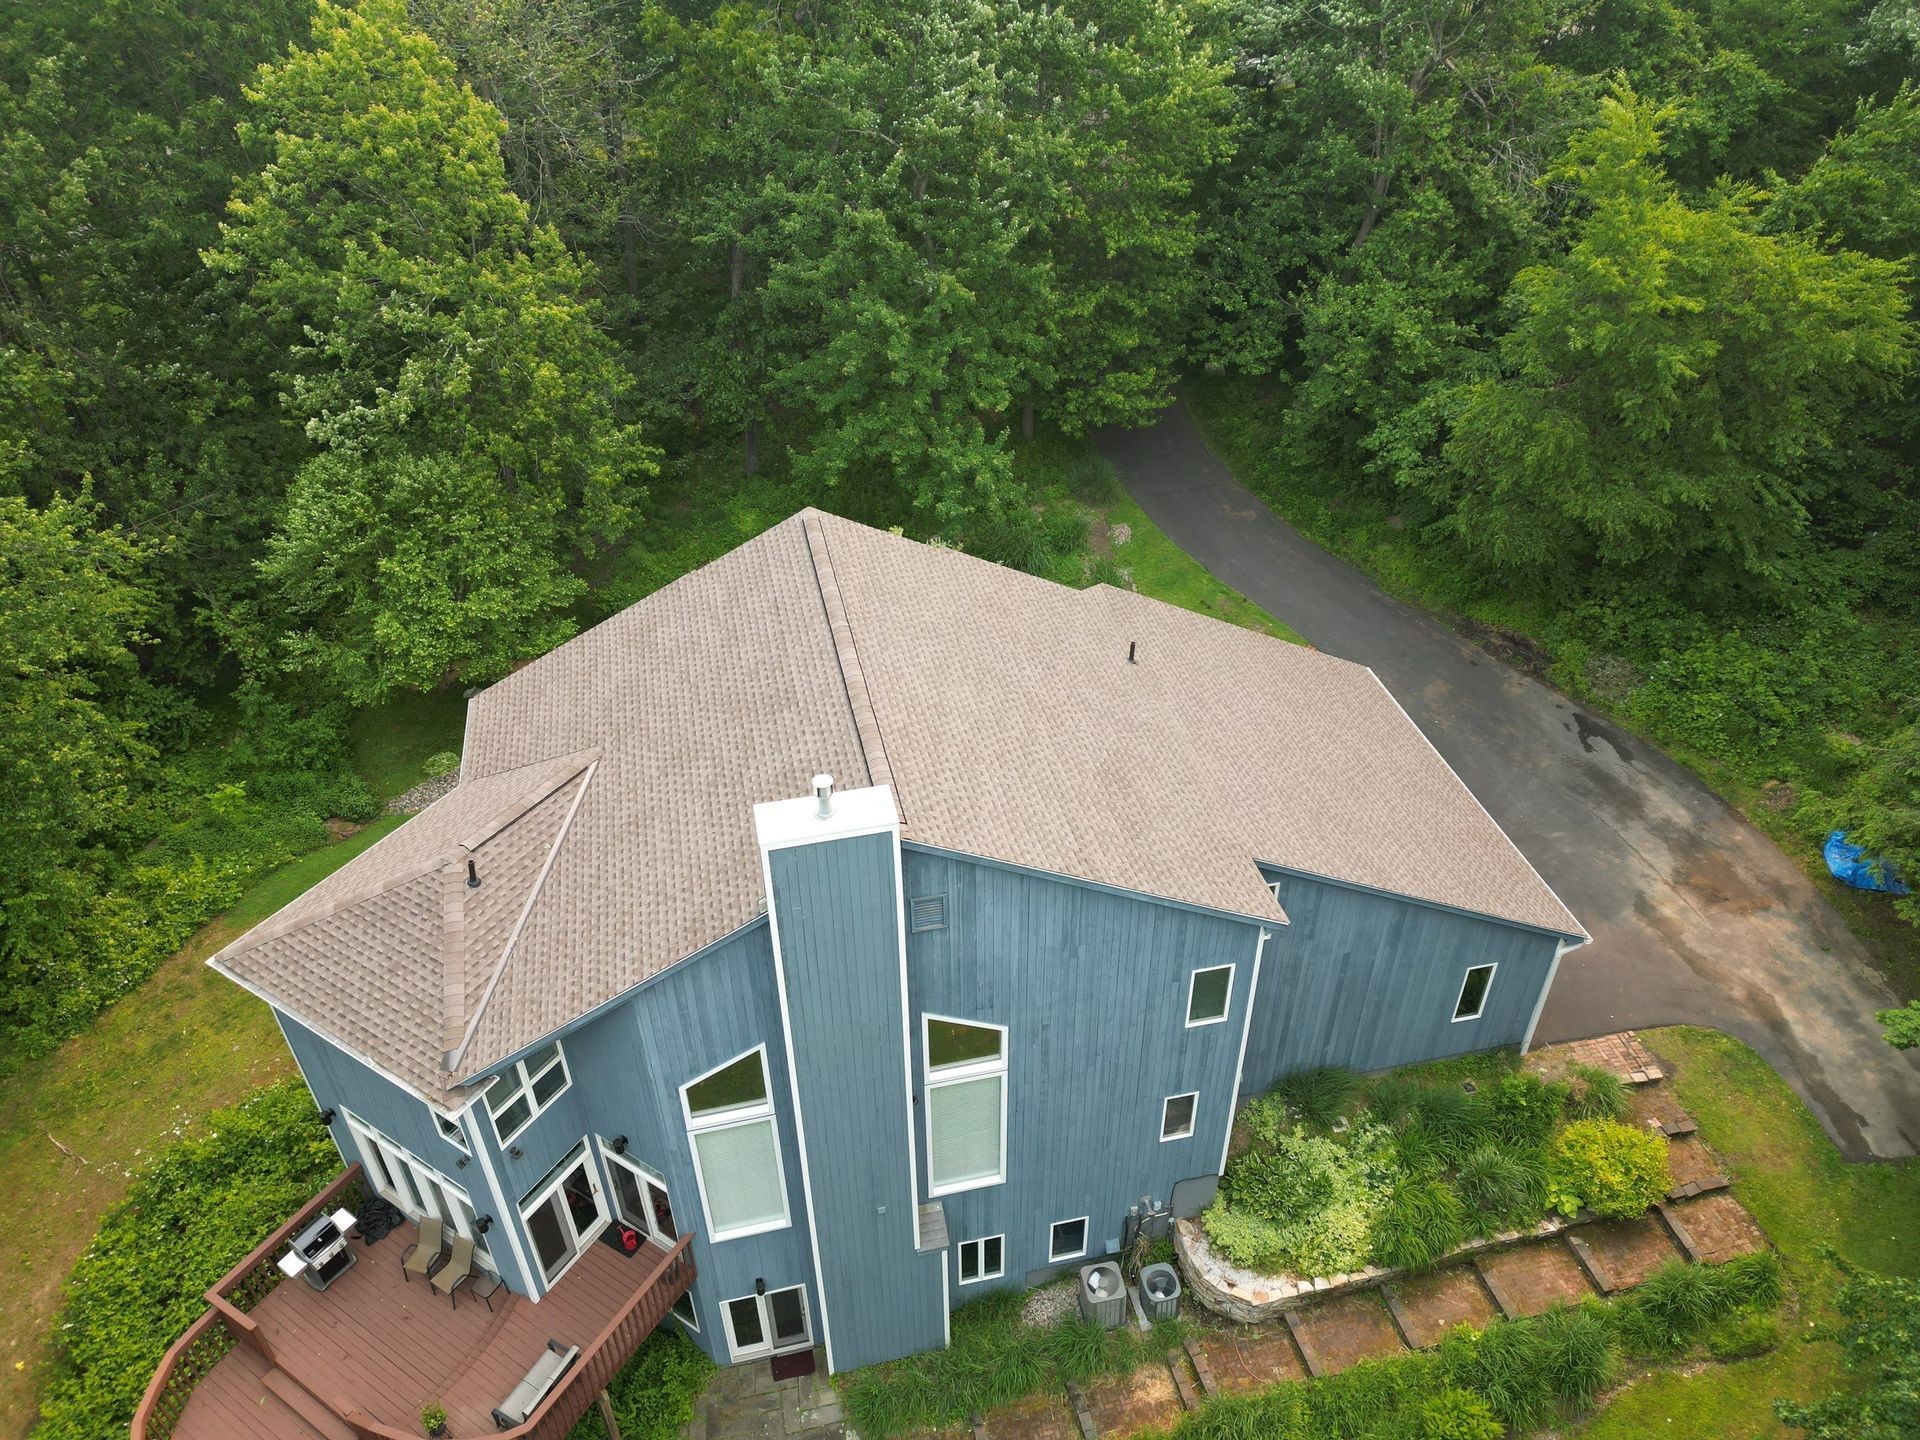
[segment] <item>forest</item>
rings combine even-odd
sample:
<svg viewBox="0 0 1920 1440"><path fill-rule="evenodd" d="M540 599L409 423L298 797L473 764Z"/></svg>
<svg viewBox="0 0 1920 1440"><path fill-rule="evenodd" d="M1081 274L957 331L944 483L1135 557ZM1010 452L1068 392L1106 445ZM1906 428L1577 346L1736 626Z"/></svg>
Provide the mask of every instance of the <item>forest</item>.
<svg viewBox="0 0 1920 1440"><path fill-rule="evenodd" d="M1920 877L1920 329L1920 14L1905 0L514 0L43 0L0 16L0 843L0 1065L43 1053L140 980L254 877L377 809L347 760L357 717L419 695L456 698L807 502L1079 583L1109 577L1067 503L1097 427L1142 423L1182 392L1250 483L1323 536L1379 525L1448 605L1497 613L1552 654L1553 677L1749 788L1767 783L1796 834L1844 828L1887 863Z"/></svg>

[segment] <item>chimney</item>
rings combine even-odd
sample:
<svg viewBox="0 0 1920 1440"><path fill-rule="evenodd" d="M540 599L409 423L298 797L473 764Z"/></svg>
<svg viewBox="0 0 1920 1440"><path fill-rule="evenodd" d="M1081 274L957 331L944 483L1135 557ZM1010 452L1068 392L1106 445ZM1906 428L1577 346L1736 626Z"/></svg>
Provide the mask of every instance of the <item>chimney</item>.
<svg viewBox="0 0 1920 1440"><path fill-rule="evenodd" d="M823 821L832 817L833 776L825 773L814 775L812 783L816 803L815 818Z"/></svg>

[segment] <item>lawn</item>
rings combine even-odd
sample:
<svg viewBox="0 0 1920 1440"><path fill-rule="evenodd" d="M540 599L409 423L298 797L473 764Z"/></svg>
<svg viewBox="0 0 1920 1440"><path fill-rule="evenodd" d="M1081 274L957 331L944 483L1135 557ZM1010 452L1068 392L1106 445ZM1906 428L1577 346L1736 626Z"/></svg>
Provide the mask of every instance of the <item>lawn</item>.
<svg viewBox="0 0 1920 1440"><path fill-rule="evenodd" d="M1123 496L1105 508L1109 527L1124 524L1131 528L1131 537L1125 545L1112 547L1113 561L1130 571L1137 591L1183 608L1298 644L1307 643L1296 631L1214 577L1151 522L1130 497Z"/></svg>

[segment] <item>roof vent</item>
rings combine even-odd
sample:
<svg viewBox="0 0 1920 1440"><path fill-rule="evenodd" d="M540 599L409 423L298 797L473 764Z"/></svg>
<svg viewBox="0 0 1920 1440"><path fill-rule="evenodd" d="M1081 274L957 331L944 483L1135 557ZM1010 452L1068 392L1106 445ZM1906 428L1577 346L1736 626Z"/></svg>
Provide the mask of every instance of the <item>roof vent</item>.
<svg viewBox="0 0 1920 1440"><path fill-rule="evenodd" d="M815 817L820 820L826 820L832 816L833 776L825 773L814 775L812 783L816 804Z"/></svg>
<svg viewBox="0 0 1920 1440"><path fill-rule="evenodd" d="M1136 663L1136 655L1137 641L1130 640L1127 661L1130 665Z"/></svg>
<svg viewBox="0 0 1920 1440"><path fill-rule="evenodd" d="M478 888L481 882L477 874L477 868L475 860L469 856L467 863L466 887L471 888Z"/></svg>

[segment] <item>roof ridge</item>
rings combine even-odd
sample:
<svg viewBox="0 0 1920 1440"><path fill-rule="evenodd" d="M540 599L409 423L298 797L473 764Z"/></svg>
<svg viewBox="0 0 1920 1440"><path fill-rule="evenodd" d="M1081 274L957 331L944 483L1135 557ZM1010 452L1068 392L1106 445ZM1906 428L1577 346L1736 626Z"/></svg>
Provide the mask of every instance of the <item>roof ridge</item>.
<svg viewBox="0 0 1920 1440"><path fill-rule="evenodd" d="M444 1052L442 1068L450 1074L457 1073L478 1030L479 1024L497 990L519 938L567 837L583 800L590 787L599 762L597 757L588 763L575 794L563 816L512 929L494 965L485 989L470 1015L464 1016L464 1025L449 1025L452 1040ZM458 1004L465 1009L465 963L460 966L462 984ZM449 987L445 992L451 1007L453 992ZM558 787L546 793L551 796Z"/></svg>
<svg viewBox="0 0 1920 1440"><path fill-rule="evenodd" d="M443 860L439 868L442 921L441 949L442 1013L442 1047L448 1049L458 1044L462 1029L466 999L467 950L465 914L466 883L464 869L454 856Z"/></svg>
<svg viewBox="0 0 1920 1440"><path fill-rule="evenodd" d="M880 728L872 693L859 658L848 613L838 583L820 512L802 512L802 525L854 724L856 735L867 766L869 783L894 789L896 805L904 812Z"/></svg>

